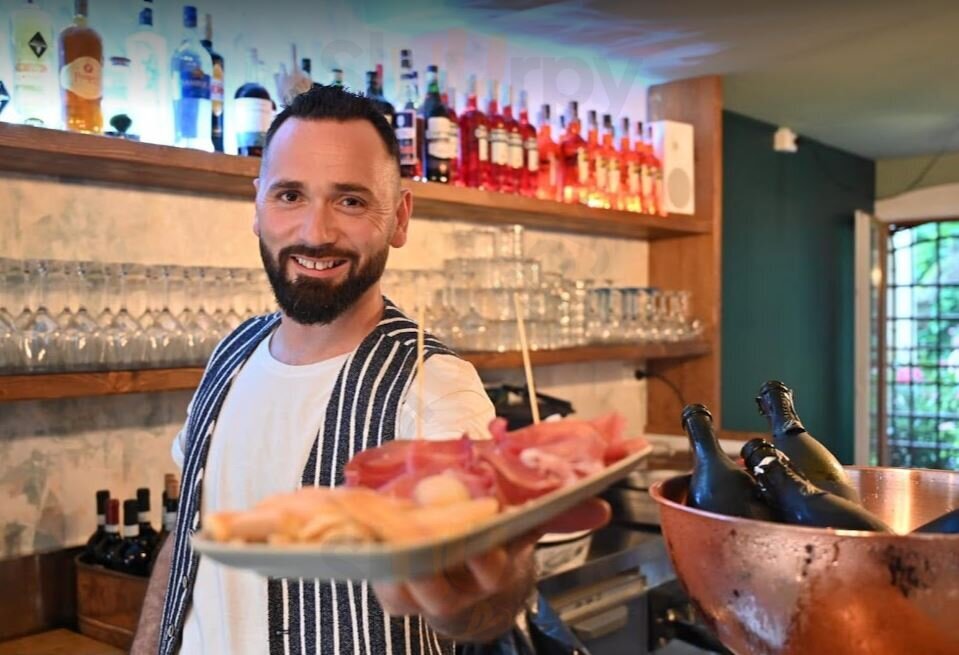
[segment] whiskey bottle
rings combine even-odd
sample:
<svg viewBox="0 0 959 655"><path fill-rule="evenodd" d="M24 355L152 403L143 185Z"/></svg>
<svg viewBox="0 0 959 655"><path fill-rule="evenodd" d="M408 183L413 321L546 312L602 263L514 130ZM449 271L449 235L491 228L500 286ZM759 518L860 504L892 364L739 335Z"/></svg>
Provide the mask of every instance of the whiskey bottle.
<svg viewBox="0 0 959 655"><path fill-rule="evenodd" d="M756 399L761 414L768 420L773 438L773 442L814 485L855 502L859 502L859 496L842 466L832 453L821 443L806 431L795 409L792 390L780 381L770 380L762 386Z"/></svg>
<svg viewBox="0 0 959 655"><path fill-rule="evenodd" d="M209 54L212 62L212 72L210 80L211 118L211 139L215 152L224 152L224 122L225 100L225 73L224 58L213 49L213 27L211 14L207 13L204 18L204 37L200 42Z"/></svg>
<svg viewBox="0 0 959 655"><path fill-rule="evenodd" d="M793 466L788 456L771 443L762 439L753 439L743 446L741 454L746 464L758 482L762 495L775 510L778 518L787 523L817 527L885 532L893 532L886 524L857 504L814 485L805 475Z"/></svg>
<svg viewBox="0 0 959 655"><path fill-rule="evenodd" d="M772 520L772 512L759 496L756 484L747 472L740 467L723 451L713 428L711 415L708 409L700 404L686 405L682 413L683 426L688 435L694 462L686 504L692 507L720 514L763 520Z"/></svg>
<svg viewBox="0 0 959 655"><path fill-rule="evenodd" d="M60 60L60 80L63 121L66 130L97 134L102 133L103 121L101 107L103 87L103 48L101 36L88 25L88 0L75 0L75 15L72 23L61 32L59 38Z"/></svg>
<svg viewBox="0 0 959 655"><path fill-rule="evenodd" d="M12 12L10 21L13 73L11 89L13 104L19 119L24 124L55 128L59 126L61 119L57 99L59 93L55 44L50 15L33 0L26 0L23 6Z"/></svg>

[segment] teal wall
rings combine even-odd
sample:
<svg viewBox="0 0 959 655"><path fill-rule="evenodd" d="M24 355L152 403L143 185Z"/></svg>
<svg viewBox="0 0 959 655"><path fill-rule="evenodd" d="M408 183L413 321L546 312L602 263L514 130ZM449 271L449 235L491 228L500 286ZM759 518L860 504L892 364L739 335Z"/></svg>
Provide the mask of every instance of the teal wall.
<svg viewBox="0 0 959 655"><path fill-rule="evenodd" d="M767 428L752 398L766 379L780 379L796 390L796 406L808 430L820 439L845 462L853 461L853 220L855 209L873 210L875 162L801 137L797 153L776 153L772 147L775 126L731 112L724 112L722 387L723 429L757 431Z"/></svg>

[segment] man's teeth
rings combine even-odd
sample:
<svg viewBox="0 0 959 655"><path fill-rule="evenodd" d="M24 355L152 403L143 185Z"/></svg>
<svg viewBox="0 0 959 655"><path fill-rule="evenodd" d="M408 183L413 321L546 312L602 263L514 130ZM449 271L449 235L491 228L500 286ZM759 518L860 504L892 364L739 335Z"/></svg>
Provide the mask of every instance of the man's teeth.
<svg viewBox="0 0 959 655"><path fill-rule="evenodd" d="M295 256L294 257L295 261L303 267L315 270L327 270L339 264L341 260L326 260L318 261Z"/></svg>

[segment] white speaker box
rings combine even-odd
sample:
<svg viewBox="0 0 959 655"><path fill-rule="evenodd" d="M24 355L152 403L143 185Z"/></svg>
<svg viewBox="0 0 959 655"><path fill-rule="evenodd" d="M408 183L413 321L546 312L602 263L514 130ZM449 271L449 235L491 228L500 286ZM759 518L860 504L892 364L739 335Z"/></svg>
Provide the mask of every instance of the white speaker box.
<svg viewBox="0 0 959 655"><path fill-rule="evenodd" d="M664 205L666 212L691 215L695 213L694 139L694 127L689 124L665 120L651 122L652 146L663 167L663 183Z"/></svg>

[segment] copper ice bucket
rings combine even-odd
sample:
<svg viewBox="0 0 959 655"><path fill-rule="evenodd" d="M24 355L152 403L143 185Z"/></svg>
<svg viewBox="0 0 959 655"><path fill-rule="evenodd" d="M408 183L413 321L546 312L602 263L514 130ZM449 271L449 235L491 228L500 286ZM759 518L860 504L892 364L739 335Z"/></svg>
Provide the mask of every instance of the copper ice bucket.
<svg viewBox="0 0 959 655"><path fill-rule="evenodd" d="M660 507L662 533L679 580L723 644L738 655L959 655L959 535L903 534L959 505L959 472L910 469L846 467L866 506L899 533L895 535L803 527L724 516L685 506L689 475L678 476L654 484L649 491Z"/></svg>

